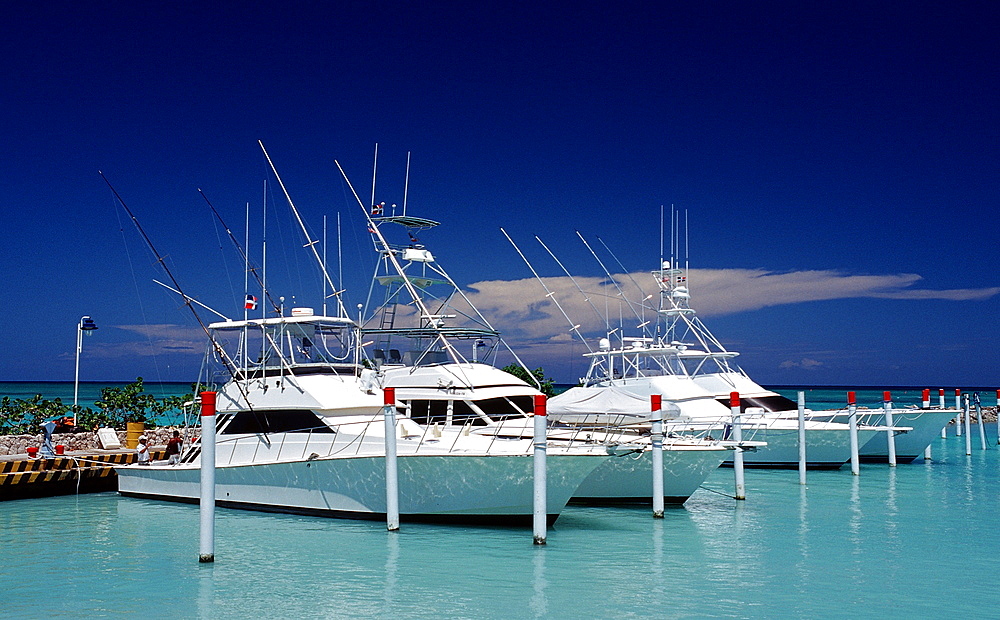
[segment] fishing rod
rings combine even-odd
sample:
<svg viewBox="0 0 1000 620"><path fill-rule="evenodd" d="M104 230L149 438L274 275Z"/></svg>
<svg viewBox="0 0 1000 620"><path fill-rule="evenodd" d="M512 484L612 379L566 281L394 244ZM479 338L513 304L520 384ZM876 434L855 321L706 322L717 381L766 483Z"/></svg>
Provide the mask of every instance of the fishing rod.
<svg viewBox="0 0 1000 620"><path fill-rule="evenodd" d="M153 282L185 298L186 300L196 304L209 311L226 321L230 320L227 316L196 299L188 296L182 292L166 284L153 278Z"/></svg>

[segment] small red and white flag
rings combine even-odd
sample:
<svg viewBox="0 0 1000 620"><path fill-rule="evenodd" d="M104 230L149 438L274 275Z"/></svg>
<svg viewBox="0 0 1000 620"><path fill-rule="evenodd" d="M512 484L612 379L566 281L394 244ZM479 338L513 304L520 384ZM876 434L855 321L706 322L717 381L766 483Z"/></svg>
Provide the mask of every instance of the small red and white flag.
<svg viewBox="0 0 1000 620"><path fill-rule="evenodd" d="M256 309L258 301L256 296L247 294L245 300L245 309L252 310Z"/></svg>

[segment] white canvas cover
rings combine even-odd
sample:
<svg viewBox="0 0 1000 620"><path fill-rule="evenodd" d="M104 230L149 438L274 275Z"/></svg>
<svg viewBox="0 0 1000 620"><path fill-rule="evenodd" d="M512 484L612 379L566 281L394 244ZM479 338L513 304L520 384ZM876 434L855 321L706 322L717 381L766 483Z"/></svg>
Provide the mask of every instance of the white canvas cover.
<svg viewBox="0 0 1000 620"><path fill-rule="evenodd" d="M651 407L650 398L612 387L575 387L548 400L547 405L547 413L552 420L566 422L598 422L625 423L646 422L650 421ZM664 401L663 405L664 419L677 417L678 413L676 406Z"/></svg>

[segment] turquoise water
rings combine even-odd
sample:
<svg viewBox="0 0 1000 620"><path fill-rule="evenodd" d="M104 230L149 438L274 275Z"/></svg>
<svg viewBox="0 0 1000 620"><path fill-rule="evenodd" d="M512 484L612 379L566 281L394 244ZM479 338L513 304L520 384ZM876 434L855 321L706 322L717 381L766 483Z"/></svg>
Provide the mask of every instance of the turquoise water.
<svg viewBox="0 0 1000 620"><path fill-rule="evenodd" d="M101 617L158 616L216 618L277 617L424 617L428 618L623 617L847 618L852 617L994 617L1000 536L994 520L1000 509L1000 458L992 436L989 450L964 454L964 437L934 441L934 461L904 466L864 465L858 478L848 471L809 472L808 485L801 488L795 471L747 471L747 501L738 503L722 494L732 491L732 471L719 469L699 491L682 508L669 510L664 520L653 520L648 509L569 507L550 531L547 547L533 546L529 529L442 526L404 523L400 532L389 534L381 524L219 509L217 516L214 565L199 565L198 506L122 498L113 493L0 502L0 539L4 593L0 600L0 616L14 618L94 614Z"/></svg>
<svg viewBox="0 0 1000 620"><path fill-rule="evenodd" d="M74 396L74 382L53 382L0 382L0 398L8 395L12 399L28 399L40 393L44 399L51 400L61 398L64 404L72 405ZM101 397L101 388L108 387L120 388L131 382L80 382L78 396L78 404L87 407L93 407L94 402ZM173 395L183 395L189 393L191 383L155 383L144 381L144 391L153 395L158 399Z"/></svg>

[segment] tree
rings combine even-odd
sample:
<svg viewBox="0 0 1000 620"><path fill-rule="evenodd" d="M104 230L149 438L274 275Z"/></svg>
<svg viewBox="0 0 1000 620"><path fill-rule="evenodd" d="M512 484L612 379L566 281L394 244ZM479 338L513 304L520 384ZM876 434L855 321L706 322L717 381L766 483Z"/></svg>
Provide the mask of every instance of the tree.
<svg viewBox="0 0 1000 620"><path fill-rule="evenodd" d="M137 377L136 381L120 388L112 387L101 388L101 398L95 402L95 406L104 413L105 419L109 422L113 422L113 426L120 427L129 422L146 422L148 418L148 413L155 410L157 400L153 395L144 392L143 381L142 377Z"/></svg>
<svg viewBox="0 0 1000 620"><path fill-rule="evenodd" d="M184 404L194 402L201 392L209 390L210 387L201 383L191 383L191 392L182 396L169 396L165 397L153 405L153 411L157 419L162 422L172 422L174 423L183 422ZM168 420L172 416L174 420Z"/></svg>
<svg viewBox="0 0 1000 620"><path fill-rule="evenodd" d="M28 399L11 399L5 396L0 402L0 433L11 434L33 434L38 433L42 424L48 419L66 416L72 408L62 403L60 397L53 400L43 399L39 393Z"/></svg>
<svg viewBox="0 0 1000 620"><path fill-rule="evenodd" d="M541 392L549 397L555 396L554 381L550 378L546 378L543 368L539 367L532 371L530 375L525 369L515 363L500 369L524 381L530 385L534 386L538 385Z"/></svg>

